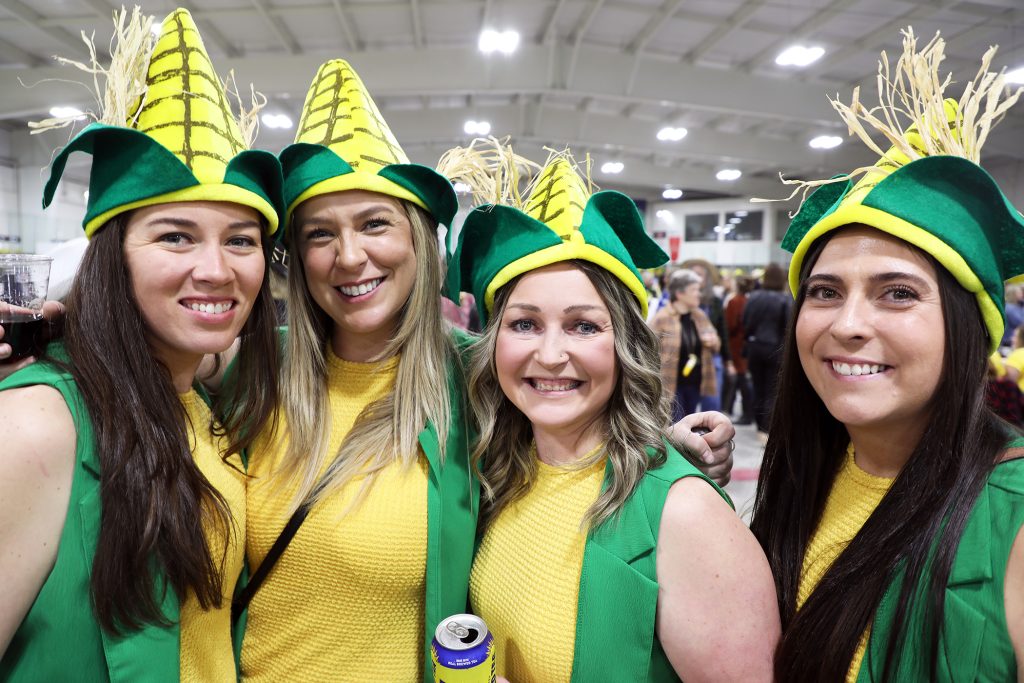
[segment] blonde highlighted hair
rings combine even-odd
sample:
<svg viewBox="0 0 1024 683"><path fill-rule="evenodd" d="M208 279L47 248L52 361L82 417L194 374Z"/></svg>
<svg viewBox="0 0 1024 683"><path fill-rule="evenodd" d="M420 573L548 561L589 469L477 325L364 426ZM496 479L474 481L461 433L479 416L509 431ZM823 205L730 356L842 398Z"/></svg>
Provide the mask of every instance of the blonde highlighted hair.
<svg viewBox="0 0 1024 683"><path fill-rule="evenodd" d="M617 513L630 497L647 471L663 464L666 457L665 438L670 419L669 402L663 398L658 339L642 317L637 300L621 281L600 267L585 261L570 261L588 277L607 306L611 319L619 377L605 411L600 417L605 449L574 465L585 469L607 455L611 466L611 480L585 515L584 524L594 528ZM538 472L531 422L504 394L499 384L494 358L497 338L506 304L521 275L498 290L490 319L482 337L471 347L468 393L481 432L470 459L481 480L483 495L481 519L485 528L507 506L527 493L535 480ZM679 444L673 444L682 453L687 453Z"/></svg>
<svg viewBox="0 0 1024 683"><path fill-rule="evenodd" d="M398 329L379 355L380 360L400 355L394 389L364 409L336 453L328 453L331 425L327 386L327 357L333 325L327 314L316 304L308 288L298 247L301 236L292 225L287 239L290 258L288 297L288 339L282 364L280 390L287 428L274 438L288 441L280 474L298 486L292 509L308 498L314 503L342 487L357 475L365 475L355 502L367 491L380 471L397 460L410 466L418 458L418 434L430 423L435 427L443 456L451 419L447 377L450 364L456 361L454 344L442 321L439 292L443 281L435 222L426 212L409 202L401 201L409 219L416 262L416 273L412 291L400 313ZM331 463L322 477L317 477L327 462Z"/></svg>

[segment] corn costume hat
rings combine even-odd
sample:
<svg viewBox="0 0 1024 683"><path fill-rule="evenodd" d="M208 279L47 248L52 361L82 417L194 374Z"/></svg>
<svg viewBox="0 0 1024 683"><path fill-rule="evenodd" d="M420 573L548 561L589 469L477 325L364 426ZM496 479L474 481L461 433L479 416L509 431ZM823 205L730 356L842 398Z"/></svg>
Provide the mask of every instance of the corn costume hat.
<svg viewBox="0 0 1024 683"><path fill-rule="evenodd" d="M307 93L294 144L281 151L280 160L283 168L285 205L289 219L297 206L307 199L329 193L355 189L372 191L409 201L430 213L439 224L450 225L458 207L457 197L449 180L426 165L411 164L359 77L346 60L335 59L321 65Z"/></svg>
<svg viewBox="0 0 1024 683"><path fill-rule="evenodd" d="M804 257L814 242L834 229L853 224L863 224L895 236L927 252L954 276L960 285L976 296L994 351L1004 331L1004 282L1024 273L1024 218L1005 196L987 172L978 165L980 149L991 127L1019 97L1020 90L1000 102L1004 87L1003 75L987 72L995 48L986 53L977 77L968 84L960 101L944 98L943 92L950 79L940 80L938 67L943 59L944 42L937 36L919 53L912 30L904 32L904 51L893 78L884 52L878 73L881 106L868 110L859 102L857 89L850 106L834 101L833 106L867 145L883 155L875 165L828 181L796 182L804 188L819 186L802 205L783 239L782 247L794 253L789 272L790 288L797 294ZM883 154L871 140L861 121L883 133L894 145ZM903 132L897 123L901 115L911 123ZM863 177L855 183L850 177L862 173Z"/></svg>
<svg viewBox="0 0 1024 683"><path fill-rule="evenodd" d="M154 47L149 19L142 17L137 7L129 20L123 11L115 16L116 39L110 69L75 64L83 69L101 71L107 75L106 93L102 94L102 115L73 138L55 157L43 197L43 207L50 205L69 156L78 150L93 155L86 214L83 223L88 238L116 215L140 207L184 201L226 201L254 208L268 221L270 235L276 230L282 208L280 164L272 153L249 149L238 120L231 113L224 86L216 75L192 17L187 10L177 9L164 20ZM43 129L64 125L67 121L51 120L34 126Z"/></svg>
<svg viewBox="0 0 1024 683"><path fill-rule="evenodd" d="M486 322L493 307L495 292L521 274L552 264L577 259L591 262L603 268L622 281L639 302L643 315L647 315L647 294L638 269L658 267L668 261L668 256L647 234L636 206L626 195L613 191L602 191L591 195L568 154L555 154L544 167L523 207L489 204L477 208L467 217L448 270L448 291L457 300L459 290L472 293L476 298L482 321Z"/></svg>

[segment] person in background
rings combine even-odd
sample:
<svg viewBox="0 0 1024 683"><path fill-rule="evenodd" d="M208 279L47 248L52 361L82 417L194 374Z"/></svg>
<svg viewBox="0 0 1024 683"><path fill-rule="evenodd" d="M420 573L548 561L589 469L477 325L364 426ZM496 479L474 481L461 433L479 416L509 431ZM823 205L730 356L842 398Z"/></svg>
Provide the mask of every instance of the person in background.
<svg viewBox="0 0 1024 683"><path fill-rule="evenodd" d="M754 404L753 414L762 443L767 437L767 431L776 393L776 386L785 336L793 300L791 294L782 290L785 286L785 273L778 264L770 263L766 266L762 281L762 287L749 295L740 320L747 336L744 348L753 386Z"/></svg>
<svg viewBox="0 0 1024 683"><path fill-rule="evenodd" d="M1019 284L1014 283L1005 285L1005 301L1006 331L1001 342L1001 347L1008 348L1013 346L1013 340L1014 333L1024 322L1024 303L1022 303L1022 297L1024 297L1024 288Z"/></svg>
<svg viewBox="0 0 1024 683"><path fill-rule="evenodd" d="M1003 74L986 73L992 50L959 102L944 98L944 42L937 35L919 52L913 31L906 30L902 55L893 69L885 56L878 72L889 74L876 106L833 102L845 121L873 149L881 136L894 144L874 166L804 187L820 187L804 201L781 245L793 253L789 284L796 297L795 324L788 330L779 392L763 461L751 527L768 555L778 590L784 632L774 663L778 681L1021 681L1024 672L1024 438L984 406L987 360L1003 338L1003 281L1024 273L1024 220L977 161L977 144L1022 91L1007 97Z"/></svg>
<svg viewBox="0 0 1024 683"><path fill-rule="evenodd" d="M672 418L677 420L698 410L706 396L717 396L717 383L712 356L720 347L721 341L707 316L700 307L702 280L693 270L679 269L671 275L667 290L671 301L655 315L650 326L660 340L660 362L663 390L672 402Z"/></svg>
<svg viewBox="0 0 1024 683"><path fill-rule="evenodd" d="M115 39L98 121L80 131L54 159L42 203L51 203L69 156L76 151L91 153L90 192L83 225L90 241L68 296L64 340L50 343L42 359L0 382L0 467L0 681L228 681L237 679L230 614L231 597L244 564L245 482L240 453L274 414L277 375L266 359L275 357L274 312L266 270L271 240L282 210L280 165L272 154L248 149L244 121L236 121L189 12L178 8L165 19L154 42L152 21L136 10L115 15ZM228 348L241 334L235 377L211 406L193 384L202 357ZM135 117L116 104L147 101ZM192 117L182 118L182 101Z"/></svg>
<svg viewBox="0 0 1024 683"><path fill-rule="evenodd" d="M568 157L560 155L549 161L534 192L522 208L488 205L473 212L466 221L454 259L455 287L474 291L487 324L482 338L474 345L468 389L482 432L472 456L483 477L482 535L471 575L471 606L493 632L498 673L517 683L588 683L594 681L769 681L778 624L771 579L762 553L725 498L665 437L669 407L660 389L657 338L645 324L647 297L637 268L655 266L667 258L645 232L639 213L627 196L607 191L590 196Z"/></svg>
<svg viewBox="0 0 1024 683"><path fill-rule="evenodd" d="M725 398L723 404L724 412L731 415L735 406L735 400L738 392L741 399L741 416L733 423L739 425L748 425L753 423L754 397L747 366L744 347L746 342L746 335L742 319L748 296L753 287L752 279L743 275L735 277L736 291L728 300L725 307L725 317L728 334L728 343L735 373L726 377L727 385L724 394Z"/></svg>
<svg viewBox="0 0 1024 683"><path fill-rule="evenodd" d="M727 382L726 377L736 374L728 344L724 343L728 338L723 301L725 290L719 270L711 263L703 259L689 259L683 262L682 267L691 269L702 279L701 300L700 307L707 316L722 343L717 351L712 354L717 390L712 394L702 394L700 402L703 410L720 410L722 406L722 394Z"/></svg>

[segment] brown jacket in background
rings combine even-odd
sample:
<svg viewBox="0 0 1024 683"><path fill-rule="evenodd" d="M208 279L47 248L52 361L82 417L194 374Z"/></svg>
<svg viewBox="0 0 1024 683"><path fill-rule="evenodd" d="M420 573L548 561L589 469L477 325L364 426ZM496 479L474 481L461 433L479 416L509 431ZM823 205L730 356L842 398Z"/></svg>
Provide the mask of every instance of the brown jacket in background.
<svg viewBox="0 0 1024 683"><path fill-rule="evenodd" d="M681 349L681 333L682 327L679 314L672 305L668 304L657 312L650 325L660 340L661 371L664 391L668 397L674 398L676 391ZM712 355L720 349L721 341L711 322L706 314L698 308L690 311L699 337L709 333L714 335L715 340L711 347L703 346L701 358L701 375L700 392L701 396L717 396L718 390Z"/></svg>

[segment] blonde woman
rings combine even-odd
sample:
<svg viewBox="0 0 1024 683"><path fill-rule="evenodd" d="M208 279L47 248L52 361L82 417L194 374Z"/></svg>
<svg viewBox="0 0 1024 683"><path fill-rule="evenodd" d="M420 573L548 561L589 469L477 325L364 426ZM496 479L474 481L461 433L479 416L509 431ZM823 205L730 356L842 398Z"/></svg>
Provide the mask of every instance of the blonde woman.
<svg viewBox="0 0 1024 683"><path fill-rule="evenodd" d="M471 573L471 605L494 633L498 672L515 683L586 681L771 681L771 656L780 630L772 580L763 551L732 510L726 496L664 439L670 416L661 389L657 338L645 323L646 294L637 268L658 267L666 257L647 236L633 202L616 192L602 192L588 198L582 182L565 158L549 164L523 211L507 206L486 206L474 212L466 222L455 259L457 284L475 295L488 322L482 338L474 345L469 388L481 435L472 455L484 487L481 517L483 533Z"/></svg>

